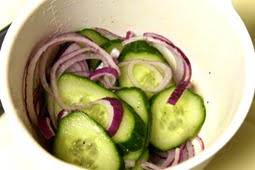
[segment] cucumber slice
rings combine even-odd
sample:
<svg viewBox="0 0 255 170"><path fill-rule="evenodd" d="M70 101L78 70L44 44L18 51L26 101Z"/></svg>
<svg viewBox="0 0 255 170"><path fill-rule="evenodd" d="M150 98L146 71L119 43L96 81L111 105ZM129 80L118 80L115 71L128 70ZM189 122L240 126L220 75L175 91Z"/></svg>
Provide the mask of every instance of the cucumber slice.
<svg viewBox="0 0 255 170"><path fill-rule="evenodd" d="M148 147L149 141L149 131L151 123L151 115L149 112L149 106L148 99L146 95L141 89L134 87L130 88L124 88L116 91L116 94L123 100L133 108L135 112L139 115L145 124L146 138L144 145L144 148L142 148L141 149L134 152L130 152L129 154L125 155L124 160L137 160L141 155L146 147Z"/></svg>
<svg viewBox="0 0 255 170"><path fill-rule="evenodd" d="M115 40L111 40L107 42L101 46L104 50L110 54L114 48L118 49L119 51L120 52L121 52L123 48L122 43L123 40L119 39L113 39ZM101 60L90 60L90 68L93 70L97 68L101 63Z"/></svg>
<svg viewBox="0 0 255 170"><path fill-rule="evenodd" d="M141 167L141 162L144 161L148 161L149 159L149 151L147 148L143 153L142 155L138 160L135 165L136 166L131 169L134 170L144 170L142 166Z"/></svg>
<svg viewBox="0 0 255 170"><path fill-rule="evenodd" d="M132 160L137 161L142 154L144 150L144 148L142 148L136 151L130 152L122 158L125 160Z"/></svg>
<svg viewBox="0 0 255 170"><path fill-rule="evenodd" d="M134 42L129 44L124 47L119 57L119 61L143 60L146 61L158 61L167 64L167 62L160 52L155 48L149 44L145 41L136 41ZM140 63L136 63L133 68L132 71L132 75L136 81L139 85L139 89L140 87L146 94L149 98L153 95L156 93L154 92L150 92L145 89L148 89L153 88L159 86L162 80L162 74L165 72L160 68L156 67L152 68ZM120 68L122 74L121 75L118 79L118 83L120 87L133 87L135 86L131 81L129 78L128 73L127 65L122 65ZM157 70L157 74L156 75L155 70Z"/></svg>
<svg viewBox="0 0 255 170"><path fill-rule="evenodd" d="M118 49L119 51L120 52L121 52L123 48L122 43L123 40L121 39L115 39L113 40L112 40L106 43L101 46L106 52L111 53L114 48Z"/></svg>
<svg viewBox="0 0 255 170"><path fill-rule="evenodd" d="M66 105L79 104L86 104L106 97L119 98L116 94L111 91L88 79L84 77L82 77L68 73L64 73L58 81L58 88L60 96L64 101ZM122 121L117 132L112 138L121 150L121 154L125 155L132 151L140 150L144 145L145 136L146 136L144 123L140 117L133 111L134 110L123 101L123 105L124 111ZM59 113L59 107L55 107L54 113ZM93 118L97 119L98 118L97 122L101 122L100 121L99 117L94 116Z"/></svg>
<svg viewBox="0 0 255 170"><path fill-rule="evenodd" d="M123 88L116 91L116 94L123 100L133 108L135 112L139 115L144 122L146 126L149 126L151 120L151 116L149 113L149 106L148 99L145 93L140 89L135 87L130 87L132 88Z"/></svg>
<svg viewBox="0 0 255 170"><path fill-rule="evenodd" d="M68 115L60 120L59 127L56 135L54 139L53 154L60 159L65 161L85 168L92 169L99 169L97 170L106 169L118 170L124 168L124 163L113 141L101 126L83 112L75 112Z"/></svg>
<svg viewBox="0 0 255 170"><path fill-rule="evenodd" d="M83 30L76 32L83 35L87 37L93 41L95 43L100 46L104 44L110 40L93 29L87 28L84 29Z"/></svg>
<svg viewBox="0 0 255 170"><path fill-rule="evenodd" d="M152 122L150 141L156 151L166 151L174 148L179 146L189 139L197 134L202 126L205 120L206 114L206 109L203 101L201 97L193 92L189 89L186 90L178 101L175 106L167 104L167 100L175 88L175 86L166 89L162 91L156 95L150 100L151 104Z"/></svg>
<svg viewBox="0 0 255 170"><path fill-rule="evenodd" d="M160 52L154 47L145 41L141 41L143 40L139 41L136 41L126 45L123 49L118 59L119 59L120 62L124 61L128 61L136 59L146 60L151 61L160 61L167 64L167 62Z"/></svg>

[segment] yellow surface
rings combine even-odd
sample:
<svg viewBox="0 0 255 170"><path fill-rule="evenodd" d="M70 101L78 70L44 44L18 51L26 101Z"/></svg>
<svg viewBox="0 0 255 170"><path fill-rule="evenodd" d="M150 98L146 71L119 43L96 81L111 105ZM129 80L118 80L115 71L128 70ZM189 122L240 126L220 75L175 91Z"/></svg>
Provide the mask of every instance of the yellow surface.
<svg viewBox="0 0 255 170"><path fill-rule="evenodd" d="M250 170L255 169L255 160L254 162L255 154L255 134L254 136L255 129L255 125L245 121L235 136L220 152L218 152L214 158L205 169L206 170Z"/></svg>
<svg viewBox="0 0 255 170"><path fill-rule="evenodd" d="M28 0L0 0L0 30L11 23L17 14L18 12L24 5Z"/></svg>
<svg viewBox="0 0 255 170"><path fill-rule="evenodd" d="M255 43L255 0L232 0L232 2L239 15L240 15L246 26L253 40L254 45Z"/></svg>

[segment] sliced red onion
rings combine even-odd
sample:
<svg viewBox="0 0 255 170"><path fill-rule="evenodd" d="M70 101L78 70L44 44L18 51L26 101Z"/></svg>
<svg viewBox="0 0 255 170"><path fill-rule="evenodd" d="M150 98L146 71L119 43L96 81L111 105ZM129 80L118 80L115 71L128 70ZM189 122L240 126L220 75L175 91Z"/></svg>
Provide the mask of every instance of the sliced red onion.
<svg viewBox="0 0 255 170"><path fill-rule="evenodd" d="M201 151L203 151L205 147L204 142L200 136L199 138L198 134L195 139L199 142L201 149Z"/></svg>
<svg viewBox="0 0 255 170"><path fill-rule="evenodd" d="M68 112L65 110L61 110L58 114L57 118L57 122L58 124L60 120L64 117L68 115Z"/></svg>
<svg viewBox="0 0 255 170"><path fill-rule="evenodd" d="M172 165L175 159L175 150L170 150L168 151L167 152L167 156L165 160L161 165L160 167L164 168L168 167Z"/></svg>
<svg viewBox="0 0 255 170"><path fill-rule="evenodd" d="M72 66L80 62L84 61L88 59L98 59L102 60L104 65L107 66L109 66L107 62L103 57L98 54L94 53L84 53L83 55L83 52L93 52L95 49L88 47L84 47L86 48L83 48L73 52L66 55L62 58L57 61L54 65L53 64L52 70L54 66L55 67L57 68L57 77L59 78L61 74L62 74L67 71L71 67L72 70L69 71L76 72L80 72L80 68L76 69L73 67ZM87 74L90 72L86 72Z"/></svg>
<svg viewBox="0 0 255 170"><path fill-rule="evenodd" d="M108 67L103 67L105 68L98 69L91 73L88 78L93 81L98 81L101 77L105 77L105 76L109 79L110 77L111 82L108 82L111 84L108 86L113 87L118 77L118 73L115 69Z"/></svg>
<svg viewBox="0 0 255 170"><path fill-rule="evenodd" d="M46 139L49 139L53 137L54 135L55 137L55 133L51 125L51 123L50 118L46 117L42 117L38 119L38 127L39 129Z"/></svg>
<svg viewBox="0 0 255 170"><path fill-rule="evenodd" d="M191 143L189 139L186 143L186 146L188 155L188 159L192 158L193 156L194 158L194 148Z"/></svg>
<svg viewBox="0 0 255 170"><path fill-rule="evenodd" d="M180 82L174 90L171 95L168 99L167 103L174 105L175 105L178 100L184 92L188 87L188 86L190 82L188 81L184 81Z"/></svg>
<svg viewBox="0 0 255 170"><path fill-rule="evenodd" d="M180 152L180 158L178 163L180 163L188 159L188 153L186 145L186 142L180 146L181 151L180 149L181 154Z"/></svg>
<svg viewBox="0 0 255 170"><path fill-rule="evenodd" d="M33 104L34 110L36 114L37 118L40 113L40 109L42 105L42 101L43 102L41 97L40 90L40 86L38 86L35 90L33 96L34 99Z"/></svg>
<svg viewBox="0 0 255 170"><path fill-rule="evenodd" d="M117 48L113 48L110 54L112 57L114 61L116 62L114 59L117 59L119 57L120 53L120 52Z"/></svg>
<svg viewBox="0 0 255 170"><path fill-rule="evenodd" d="M104 106L107 111L107 112L109 115L109 122L107 122L107 125L101 125L105 128L106 128L110 136L114 136L118 130L120 125L121 124L124 112L124 109L121 101L115 98L106 97L98 100L94 102L89 103L86 107L87 108L88 108L96 104L99 104Z"/></svg>
<svg viewBox="0 0 255 170"><path fill-rule="evenodd" d="M179 161L180 157L180 152L181 154L180 149L181 148L176 148L175 151L175 157L173 163L172 162L171 166L177 165Z"/></svg>
<svg viewBox="0 0 255 170"><path fill-rule="evenodd" d="M81 61L79 62L78 62L67 68L66 71L67 72L73 73L80 72L88 73L89 71L88 65L86 61ZM81 49L80 45L76 43L71 43L73 44L70 44L62 54L60 57L61 58L62 58L68 54L69 54L77 50Z"/></svg>
<svg viewBox="0 0 255 170"><path fill-rule="evenodd" d="M60 49L59 46L50 46L42 55L38 64L39 64L39 72L41 84L47 93L51 93L51 90L48 85L47 78L46 80L47 75L46 70L49 70L56 57L56 55L59 49Z"/></svg>
<svg viewBox="0 0 255 170"><path fill-rule="evenodd" d="M41 97L40 97L36 99L34 103L34 109L37 116L38 117L40 113L40 112L43 102Z"/></svg>
<svg viewBox="0 0 255 170"><path fill-rule="evenodd" d="M122 40L122 45L125 46L128 44L132 43L133 42L141 40L148 41L151 39L152 39L154 38L150 38L143 36L134 36L127 38L123 41Z"/></svg>
<svg viewBox="0 0 255 170"><path fill-rule="evenodd" d="M116 34L111 32L108 30L101 28L96 27L95 30L102 35L111 40L116 39L124 39L124 37L122 37Z"/></svg>
<svg viewBox="0 0 255 170"><path fill-rule="evenodd" d="M111 105L106 105L107 110L109 111L113 109L113 112L108 112L108 113L113 115L111 122L108 128L107 129L107 130L110 135L110 136L114 136L117 131L119 128L120 124L121 124L124 112L124 109L121 101L117 99L113 98L105 98L100 101L104 100L109 102L110 104Z"/></svg>
<svg viewBox="0 0 255 170"><path fill-rule="evenodd" d="M129 39L133 37L134 37L134 33L130 31L127 31L126 34L125 40Z"/></svg>
<svg viewBox="0 0 255 170"><path fill-rule="evenodd" d="M133 160L125 160L125 168L131 168L135 166L135 161Z"/></svg>
<svg viewBox="0 0 255 170"><path fill-rule="evenodd" d="M47 108L49 116L54 127L54 129L57 129L57 127L55 115L54 110L54 101L53 97L49 95L48 97L47 95Z"/></svg>
<svg viewBox="0 0 255 170"><path fill-rule="evenodd" d="M104 56L104 57L112 68L115 68L118 72L120 75L120 71L118 67L112 59L110 55L96 44L94 43L84 36L76 33L64 33L52 38L38 49L34 52L32 54L28 63L27 67L25 71L25 75L24 79L25 83L24 82L25 89L24 93L25 95L24 97L26 105L26 109L28 113L28 116L31 121L34 125L38 125L38 121L36 115L34 111L33 102L33 94L34 88L37 84L34 84L36 69L37 64L40 59L42 54L50 47L54 45L55 46L59 45L66 42L76 42L84 46L88 46L97 50L100 55ZM46 89L50 89L48 88L46 87Z"/></svg>
<svg viewBox="0 0 255 170"><path fill-rule="evenodd" d="M161 152L166 154L166 155L161 155L161 153L160 154L157 152L158 153L152 152L150 154L150 159L151 163L156 164L154 165L160 166L165 162L166 158L167 158L167 152Z"/></svg>
<svg viewBox="0 0 255 170"><path fill-rule="evenodd" d="M147 170L161 170L163 169L158 166L152 163L142 160L141 163L142 168L146 169Z"/></svg>

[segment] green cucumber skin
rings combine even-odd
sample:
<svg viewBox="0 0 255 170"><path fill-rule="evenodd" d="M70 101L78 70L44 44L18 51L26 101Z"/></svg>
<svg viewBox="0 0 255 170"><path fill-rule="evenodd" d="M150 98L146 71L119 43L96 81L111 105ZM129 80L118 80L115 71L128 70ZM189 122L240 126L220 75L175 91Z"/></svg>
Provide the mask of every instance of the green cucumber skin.
<svg viewBox="0 0 255 170"><path fill-rule="evenodd" d="M129 61L136 59L138 59L146 61L156 61L161 62L168 65L167 61L165 59L158 49L157 49L145 41L141 40L140 41L136 41L126 45L123 49L118 58L118 59L120 62ZM117 80L117 84L121 87L134 87L127 74L127 66L121 66L120 69L122 74L121 75ZM144 91L148 97L148 98L152 97L155 93L146 91Z"/></svg>
<svg viewBox="0 0 255 170"><path fill-rule="evenodd" d="M111 53L111 52L113 49L114 48L118 49L120 52L121 52L123 48L122 43L123 40L121 39L115 39L113 40L109 40L111 41L107 42L101 46L106 52Z"/></svg>
<svg viewBox="0 0 255 170"><path fill-rule="evenodd" d="M62 124L64 124L63 126L65 126L65 124L64 122L71 118L76 116L79 114L83 115L86 120L86 121L90 121L91 124L94 124L93 128L95 128L95 126L98 130L97 129L96 133L101 133L101 136L104 135L104 139L112 143L112 148L113 146L114 150L112 150L115 154L115 160L116 158L119 163L119 166L115 168L113 166L111 169L121 170L125 168L124 160L123 160L119 151L117 148L116 144L113 142L111 138L108 134L104 128L91 118L85 113L84 112L76 111L78 112L73 112L66 116L60 120L60 124L55 136L53 140L53 154L61 159L67 159L69 158L65 158L65 155L61 154L62 155L58 155L60 151L61 152L63 152L63 149L66 149L66 146L65 146L59 151L59 147L62 147L57 145L62 144L60 145L64 144L64 140L58 141L57 141L59 137L61 138L62 129L66 127L63 127L62 126ZM69 160L64 160L70 163L75 164L72 160L68 161ZM79 137L77 136L78 140L80 137L79 135ZM104 151L102 154L106 154ZM71 152L68 157L70 158L70 157ZM116 163L116 162L117 161L113 162ZM82 136L83 137L86 135ZM69 152L71 151L67 151ZM76 156L75 154L74 156ZM78 166L80 166L79 164ZM112 156L111 157L112 159Z"/></svg>
<svg viewBox="0 0 255 170"><path fill-rule="evenodd" d="M117 144L119 149L120 149L123 156L124 156L130 153L131 152L136 151L144 147L144 146L146 135L145 125L143 121L140 117L126 102L122 101L123 103L123 107L127 107L131 112L133 114L135 121L136 119L134 127L135 130L132 131L132 139L131 137L128 141L121 143L119 143Z"/></svg>
<svg viewBox="0 0 255 170"><path fill-rule="evenodd" d="M149 143L149 136L151 121L151 115L149 112L149 104L148 99L145 93L140 89L135 87L130 87L132 88L123 88L116 91L116 94L123 100L131 107L132 107L135 112L140 116L143 121L145 125L145 131L146 135L145 136L144 147L139 150L132 152L129 153L124 156L124 160L135 160L139 159L145 148L147 148ZM136 101L137 99L137 102L133 102Z"/></svg>
<svg viewBox="0 0 255 170"><path fill-rule="evenodd" d="M162 61L163 63L167 63L167 62L160 52L158 52L160 51L145 41L141 40L140 41L136 41L126 45L122 50L118 59L120 62L124 61L128 61L129 59L127 57L128 53L132 53L136 54L143 53L150 53L155 55L155 57L154 61ZM146 58L143 59L146 60ZM136 58L139 59L141 58Z"/></svg>
<svg viewBox="0 0 255 170"><path fill-rule="evenodd" d="M106 51L106 52L110 54L113 48L116 48L121 52L123 48L122 43L123 40L119 39L113 39L115 40L111 40L107 42L100 46ZM90 60L89 63L90 68L93 70L94 70L101 64L101 60L99 60L93 59L95 60Z"/></svg>
<svg viewBox="0 0 255 170"><path fill-rule="evenodd" d="M98 45L100 46L108 42L110 40L95 30L91 28L86 28L84 29L76 32L79 34L81 34L87 37L97 44Z"/></svg>
<svg viewBox="0 0 255 170"><path fill-rule="evenodd" d="M141 161L149 161L149 155L150 157L149 153L149 149L148 149L144 150L144 151L141 156L136 162L136 165L131 169L134 170L144 170L141 165Z"/></svg>
<svg viewBox="0 0 255 170"><path fill-rule="evenodd" d="M149 144L150 133L151 127L152 116L151 115L149 102L148 98L144 92L139 88L135 87L131 87L129 88L123 88L116 91L116 94L123 100L133 108L135 112L139 115L144 122L145 123L146 131L147 131L146 138L145 146L146 148ZM139 96L138 102L140 102L141 107L145 107L141 111L137 108L135 107L139 107L132 104L130 103L133 102L128 100L131 100L132 92L133 94L134 95ZM139 113L141 112L145 112L143 113Z"/></svg>
<svg viewBox="0 0 255 170"><path fill-rule="evenodd" d="M64 73L60 78L58 83L58 87L60 82L62 85L63 83L65 87L59 87L59 89L60 93L62 90L68 89L72 92L69 92L67 96L60 95L64 100L68 102L66 104L70 105L74 103L78 103L79 102L73 100L83 101L81 100L83 99L73 99L71 98L78 92L74 91L78 89L72 90L73 84L69 85L67 82L71 82L79 86L80 89L80 84L84 83L87 85L85 89L81 88L78 93L79 95L83 93L84 91L88 92L90 96L89 97L93 100L87 101L85 100L84 104L106 97L111 97L119 99L119 98L116 94L102 86L86 78L82 77L69 73ZM124 109L124 110L127 109L129 113L128 113L132 118L134 122L134 124L129 126L134 126L134 127L131 134L129 139L127 141L123 142L118 142L119 139L116 139L114 135L113 137L114 140L117 144L119 149L120 148L121 149L121 153L124 155L128 154L129 152L139 150L143 145L145 138L145 133L144 135L145 129L145 125L143 121L131 107L123 101L122 101ZM55 109L60 109L55 105ZM58 110L54 112L57 113L61 110ZM65 81L63 82L61 83L61 81ZM85 99L87 99L86 97L85 95ZM72 100L74 101L69 101Z"/></svg>
<svg viewBox="0 0 255 170"><path fill-rule="evenodd" d="M186 93L189 95L191 95L199 101L200 107L200 111L201 115L200 123L196 125L196 127L194 131L181 140L178 144L172 145L169 146L171 147L163 148L160 146L155 146L150 139L150 147L154 150L160 152L169 150L175 148L179 146L185 142L189 139L197 135L205 121L206 117L206 108L204 104L204 102L200 95L197 94L190 89L186 89L184 93L181 98L180 98L176 105L178 105L178 102L180 102L185 94ZM159 93L153 96L149 101L151 107L152 119L152 129L153 127L153 114L154 114L152 110L153 108L153 104L156 103L157 98L161 95L168 92L172 90L173 91L176 86L172 86L170 87L165 89ZM151 133L151 137L154 137L153 133L152 135ZM167 101L161 101L161 103L165 102ZM160 141L160 140L161 139L157 140ZM158 114L160 114L159 112Z"/></svg>
<svg viewBox="0 0 255 170"><path fill-rule="evenodd" d="M104 45L105 44L110 41L110 40L95 30L91 28L86 28L84 29L79 31L76 33L83 35L87 37L95 43L100 46ZM99 60L93 59L95 60L89 60L89 65L90 69L94 70L95 69L100 65L101 61Z"/></svg>
<svg viewBox="0 0 255 170"><path fill-rule="evenodd" d="M133 108L136 113L140 116L146 125L147 127L151 119L151 115L149 114L150 110L149 102L148 98L144 92L139 88L135 87L131 87L129 88L122 88L116 91L116 94L123 100ZM131 104L132 101L127 101L132 99L134 98L130 98L132 95L132 93L136 93L133 95L139 96L138 103L139 101L141 106L136 106ZM144 107L143 111L139 111L139 108L136 107ZM138 113L140 112L147 112L145 113ZM143 114L145 115L140 115Z"/></svg>

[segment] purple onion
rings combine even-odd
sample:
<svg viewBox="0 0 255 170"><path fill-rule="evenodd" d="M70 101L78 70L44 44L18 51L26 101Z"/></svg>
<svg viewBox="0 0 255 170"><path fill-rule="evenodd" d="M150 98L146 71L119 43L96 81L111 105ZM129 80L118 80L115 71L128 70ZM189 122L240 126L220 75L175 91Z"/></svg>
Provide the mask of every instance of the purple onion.
<svg viewBox="0 0 255 170"><path fill-rule="evenodd" d="M46 117L42 117L38 119L38 127L41 132L46 139L51 139L54 135L55 137L55 133L52 127L50 118Z"/></svg>

